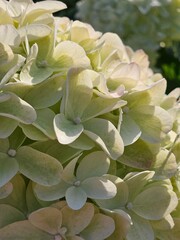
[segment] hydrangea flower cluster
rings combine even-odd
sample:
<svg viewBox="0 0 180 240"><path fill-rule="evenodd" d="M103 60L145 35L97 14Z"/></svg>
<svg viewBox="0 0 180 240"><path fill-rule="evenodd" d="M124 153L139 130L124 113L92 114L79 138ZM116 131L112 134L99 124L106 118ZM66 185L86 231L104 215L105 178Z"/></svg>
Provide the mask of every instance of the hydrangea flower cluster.
<svg viewBox="0 0 180 240"><path fill-rule="evenodd" d="M180 146L180 110L178 101L180 89L174 89L169 95L165 94L167 81L159 74L155 74L149 67L148 57L143 50L133 51L130 47L126 47L115 33L101 33L94 30L91 25L63 17L53 17L52 13L65 8L65 4L53 1L34 3L30 0L0 0L0 148L0 239L5 240L120 240L137 240L141 239L152 240L178 240L180 236L180 163L178 158Z"/></svg>
<svg viewBox="0 0 180 240"><path fill-rule="evenodd" d="M137 49L141 48L146 51L149 56L151 60L151 64L154 64L158 55L157 56L157 51L160 47L169 46L174 46L174 43L180 41L180 4L179 0L110 0L112 1L104 0L97 1L93 0L81 0L77 5L78 10L77 17L81 19L82 21L90 23L95 28L100 31L107 32L111 31L117 33L123 40L125 44L130 45L133 49Z"/></svg>

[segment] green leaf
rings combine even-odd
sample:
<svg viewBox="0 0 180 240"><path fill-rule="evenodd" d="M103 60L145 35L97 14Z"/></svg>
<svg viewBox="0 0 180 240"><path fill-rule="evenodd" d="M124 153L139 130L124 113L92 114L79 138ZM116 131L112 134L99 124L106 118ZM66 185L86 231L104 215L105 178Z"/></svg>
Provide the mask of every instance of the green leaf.
<svg viewBox="0 0 180 240"><path fill-rule="evenodd" d="M140 169L149 169L153 161L154 156L149 147L147 143L140 139L139 138L136 142L131 145L125 147L124 153L121 157L116 160L128 166Z"/></svg>
<svg viewBox="0 0 180 240"><path fill-rule="evenodd" d="M62 222L62 214L58 209L51 207L46 207L48 208L43 208L36 211L30 214L28 218L31 224L38 228L39 229L50 234L55 235L57 234L59 229L60 229Z"/></svg>
<svg viewBox="0 0 180 240"><path fill-rule="evenodd" d="M9 205L4 204L0 204L0 213L1 211L0 220L0 228L4 227L5 226L14 222L25 220L25 215L17 209Z"/></svg>
<svg viewBox="0 0 180 240"><path fill-rule="evenodd" d="M104 119L94 118L84 123L84 133L99 145L112 159L116 159L122 155L124 150L124 147L122 139L118 131L113 124L109 121Z"/></svg>
<svg viewBox="0 0 180 240"><path fill-rule="evenodd" d="M0 117L0 138L4 138L2 139L9 137L11 135L18 125L18 122L16 120L1 116Z"/></svg>
<svg viewBox="0 0 180 240"><path fill-rule="evenodd" d="M145 220L137 215L135 214L129 214L131 215L133 224L129 230L126 237L127 240L154 240L154 233L152 228L150 224L147 220Z"/></svg>
<svg viewBox="0 0 180 240"><path fill-rule="evenodd" d="M85 230L81 232L81 235L84 239L89 240L103 240L110 236L112 234L115 229L115 227L114 220L110 217L100 213L96 214L95 214L91 222Z"/></svg>
<svg viewBox="0 0 180 240"><path fill-rule="evenodd" d="M125 146L130 145L137 141L141 135L141 131L139 127L136 123L129 115L124 113L123 116L123 120L121 124L120 133L121 136L123 140Z"/></svg>
<svg viewBox="0 0 180 240"><path fill-rule="evenodd" d="M60 178L62 171L62 167L59 161L49 155L45 154L27 146L22 146L24 147L19 148L17 152L16 159L17 159L19 164L20 172L30 179L40 184L45 185L54 185L60 182Z"/></svg>
<svg viewBox="0 0 180 240"><path fill-rule="evenodd" d="M9 93L10 95L10 99L4 102L0 103L0 116L8 117L23 123L26 124L30 124L35 121L36 117L36 113L34 109L28 103L21 99L17 96L15 94ZM13 105L13 109L12 107Z"/></svg>
<svg viewBox="0 0 180 240"><path fill-rule="evenodd" d="M88 178L82 182L80 186L82 187L84 191L87 195L89 198L98 199L108 199L112 198L116 195L117 191L115 184L113 183L109 180L104 177L90 177L92 178Z"/></svg>
<svg viewBox="0 0 180 240"><path fill-rule="evenodd" d="M65 195L68 206L74 210L78 210L82 208L85 204L87 199L87 196L84 190L80 187L73 186L68 188Z"/></svg>
<svg viewBox="0 0 180 240"><path fill-rule="evenodd" d="M0 188L0 199L2 199L8 197L8 195L10 195L13 190L13 186L11 182L8 182L8 183L1 187Z"/></svg>
<svg viewBox="0 0 180 240"><path fill-rule="evenodd" d="M24 221L19 221L6 226L4 228L0 229L0 235L2 239L7 240L46 240L54 240L54 236L50 235L47 233L36 228L32 225L26 220Z"/></svg>
<svg viewBox="0 0 180 240"><path fill-rule="evenodd" d="M62 212L63 220L63 225L67 227L67 235L74 236L72 235L80 234L90 223L94 215L94 208L93 204L89 203L86 203L82 208L78 210L74 210L70 208L67 206L63 207L61 211Z"/></svg>
<svg viewBox="0 0 180 240"><path fill-rule="evenodd" d="M62 144L69 144L76 140L80 135L83 132L83 128L84 129L82 124L77 124L67 119L66 118L63 113L59 113L61 114L57 114L54 119L54 128L58 141Z"/></svg>
<svg viewBox="0 0 180 240"><path fill-rule="evenodd" d="M19 167L17 162L15 158L11 157L4 153L0 153L0 187L2 187L4 185L15 176L19 169Z"/></svg>
<svg viewBox="0 0 180 240"><path fill-rule="evenodd" d="M76 173L77 178L81 181L87 178L92 177L101 177L102 175L107 173L110 165L110 161L106 154L105 153L100 151L95 151L97 152L93 152L85 156L78 166Z"/></svg>
<svg viewBox="0 0 180 240"><path fill-rule="evenodd" d="M169 190L165 187L161 187L155 186L156 187L151 187L141 192L134 200L132 204L132 210L137 214L146 219L151 220L158 220L170 213L174 210L178 203L177 197L175 193L173 191Z"/></svg>

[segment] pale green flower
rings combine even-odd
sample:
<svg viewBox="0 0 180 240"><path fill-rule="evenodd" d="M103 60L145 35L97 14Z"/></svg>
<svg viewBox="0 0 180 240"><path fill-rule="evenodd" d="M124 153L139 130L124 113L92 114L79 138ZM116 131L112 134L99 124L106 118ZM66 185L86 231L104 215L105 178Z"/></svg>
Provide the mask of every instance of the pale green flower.
<svg viewBox="0 0 180 240"><path fill-rule="evenodd" d="M42 200L49 201L56 200L64 197L65 196L68 206L75 210L80 208L84 205L88 198L107 199L114 197L116 193L116 188L114 184L106 178L105 174L106 174L108 170L110 165L110 161L107 157L103 152L93 152L82 159L79 164L75 172L76 165L78 160L78 157L70 161L70 162L63 170L59 184L55 185L51 187L47 187L39 185L35 185L34 190L38 198Z"/></svg>

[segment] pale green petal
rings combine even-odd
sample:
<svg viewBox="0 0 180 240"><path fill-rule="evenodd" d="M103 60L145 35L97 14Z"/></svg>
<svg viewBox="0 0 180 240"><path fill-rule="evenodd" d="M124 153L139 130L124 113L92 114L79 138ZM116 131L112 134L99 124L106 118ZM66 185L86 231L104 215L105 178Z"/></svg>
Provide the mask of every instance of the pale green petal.
<svg viewBox="0 0 180 240"><path fill-rule="evenodd" d="M63 164L79 155L79 154L83 151L78 149L72 148L68 145L63 145L58 142L59 141L55 141L49 140L51 141L37 142L32 144L31 147L32 147L40 151L48 154L57 159Z"/></svg>
<svg viewBox="0 0 180 240"><path fill-rule="evenodd" d="M152 143L157 143L161 141L161 140L164 136L166 134L171 130L172 126L172 119L168 112L161 108L157 106L150 106L146 105L148 106L140 106L133 109L130 113L132 117L136 122L139 126L142 132L141 138Z"/></svg>
<svg viewBox="0 0 180 240"><path fill-rule="evenodd" d="M94 72L92 70L88 70L88 69L84 70L79 68L73 68L69 70L67 77L66 84L65 105L65 116L70 119L76 122L76 119L80 118L80 123L84 111L90 102L93 94L93 91L92 76Z"/></svg>
<svg viewBox="0 0 180 240"><path fill-rule="evenodd" d="M112 159L116 159L122 155L124 150L124 147L122 139L118 131L115 127L110 121L103 119L94 118L84 123L84 133L98 144ZM93 127L96 126L95 128Z"/></svg>
<svg viewBox="0 0 180 240"><path fill-rule="evenodd" d="M169 152L167 149L164 149L160 150L158 154L157 154L155 159L151 168L155 173L154 178L157 179L164 179L173 177L176 173L177 171L177 167L178 167L176 162L176 158L174 154Z"/></svg>
<svg viewBox="0 0 180 240"><path fill-rule="evenodd" d="M10 195L13 190L13 186L11 182L8 182L8 183L1 187L0 188L0 199L2 199L8 197L8 195Z"/></svg>
<svg viewBox="0 0 180 240"><path fill-rule="evenodd" d="M159 220L155 221L151 221L151 223L153 227L154 228L158 230L163 230L161 231L170 230L174 227L174 224L175 226L174 221L171 215L169 215L171 214L167 215L163 218Z"/></svg>
<svg viewBox="0 0 180 240"><path fill-rule="evenodd" d="M53 1L44 1L40 2L36 2L36 3L31 5L28 7L26 17L23 23L24 24L26 24L30 22L33 22L33 20L42 15L49 13L49 14L62 10L66 8L66 6L63 2Z"/></svg>
<svg viewBox="0 0 180 240"><path fill-rule="evenodd" d="M76 140L80 135L83 131L83 125L81 124L77 124L65 118L64 114L62 113L58 114L57 114L54 119L54 128L58 141L62 144L69 144Z"/></svg>
<svg viewBox="0 0 180 240"><path fill-rule="evenodd" d="M4 102L0 103L0 116L3 116L8 117L21 122L25 124L29 124L35 121L36 117L36 113L33 107L23 100L14 94L10 93L10 99Z"/></svg>
<svg viewBox="0 0 180 240"><path fill-rule="evenodd" d="M112 111L116 109L118 109L126 104L126 102L125 101L114 98L109 98L95 97L97 98L93 98L83 113L82 120L82 121L86 121L90 119L104 114Z"/></svg>
<svg viewBox="0 0 180 240"><path fill-rule="evenodd" d="M73 159L66 165L64 169L61 177L64 181L68 183L73 184L73 183L76 179L75 174L75 170L78 159L79 161L80 154L79 156Z"/></svg>
<svg viewBox="0 0 180 240"><path fill-rule="evenodd" d="M84 238L77 236L73 236L71 237L67 237L67 240L86 240Z"/></svg>
<svg viewBox="0 0 180 240"><path fill-rule="evenodd" d="M35 85L40 83L44 81L50 77L52 75L53 71L50 67L38 67L35 59L32 60L28 61L23 67L20 74L20 80L25 83L32 85Z"/></svg>
<svg viewBox="0 0 180 240"><path fill-rule="evenodd" d="M110 236L113 232L115 229L115 225L114 220L110 217L100 213L97 214L96 213L94 217L91 222L91 223L85 230L81 232L81 235L84 239L89 240L103 240Z"/></svg>
<svg viewBox="0 0 180 240"><path fill-rule="evenodd" d="M40 184L45 185L54 185L60 182L60 178L62 171L62 167L59 161L49 155L45 154L27 146L22 146L24 147L19 148L17 152L16 158L18 161L20 169L20 172L30 179Z"/></svg>
<svg viewBox="0 0 180 240"><path fill-rule="evenodd" d="M86 203L82 208L78 210L74 210L66 206L61 210L63 218L63 225L67 227L67 235L73 236L74 235L81 233L90 223L94 215L94 208L93 204L89 203Z"/></svg>
<svg viewBox="0 0 180 240"><path fill-rule="evenodd" d="M100 177L108 172L108 171L110 164L110 160L105 153L100 151L95 151L97 152L93 152L85 156L78 166L76 173L77 178L81 181L86 179L90 177Z"/></svg>
<svg viewBox="0 0 180 240"><path fill-rule="evenodd" d="M14 66L11 67L9 71L7 71L5 75L3 77L0 82L0 88L2 88L9 80L20 68L23 64L25 60L25 58L20 55L16 55L16 57L15 61Z"/></svg>
<svg viewBox="0 0 180 240"><path fill-rule="evenodd" d="M36 112L37 114L37 118L35 122L33 123L33 127L34 126L47 136L51 139L56 139L56 138L53 126L53 120L55 116L55 113L50 109L46 108L46 109L37 110Z"/></svg>
<svg viewBox="0 0 180 240"><path fill-rule="evenodd" d="M53 235L57 234L60 227L61 227L62 221L62 214L58 209L51 207L46 207L48 208L43 208L36 211L30 214L28 218L31 224L38 228L39 229L44 231L48 233Z"/></svg>
<svg viewBox="0 0 180 240"><path fill-rule="evenodd" d="M5 204L10 205L14 207L19 210L25 214L26 214L27 210L26 201L26 184L23 177L19 174L17 174L11 181L11 182L13 186L13 190L10 195L7 196L9 197L0 200L0 204Z"/></svg>
<svg viewBox="0 0 180 240"><path fill-rule="evenodd" d="M153 178L154 174L155 174L154 171L144 171L142 172L136 173L136 172L131 176L127 175L124 179L125 183L127 184L129 191L129 201L132 201L142 190L145 185L148 184L149 180ZM154 197L154 194L153 195Z"/></svg>
<svg viewBox="0 0 180 240"><path fill-rule="evenodd" d="M30 214L30 213L39 209L42 207L35 196L34 191L33 193L33 189L32 187L33 183L34 182L30 181L29 182L26 189L26 203L28 211L28 214Z"/></svg>
<svg viewBox="0 0 180 240"><path fill-rule="evenodd" d="M53 56L54 62L54 67L64 68L67 69L71 67L77 67L90 68L90 61L85 52L83 48L78 44L74 42L70 41L64 41L62 42L61 42L55 47Z"/></svg>
<svg viewBox="0 0 180 240"><path fill-rule="evenodd" d="M17 162L15 158L9 156L5 153L0 153L0 187L2 187L4 185L15 176L19 169L18 163Z"/></svg>
<svg viewBox="0 0 180 240"><path fill-rule="evenodd" d="M0 117L0 138L4 138L2 139L9 137L11 135L18 125L18 122L16 120L1 116Z"/></svg>
<svg viewBox="0 0 180 240"><path fill-rule="evenodd" d="M29 42L30 41L34 41L38 40L38 39L49 35L51 32L52 31L50 27L46 25L42 24L30 24L26 26L24 26L18 29L19 35L20 33L21 41L24 41L26 36L27 36Z"/></svg>
<svg viewBox="0 0 180 240"><path fill-rule="evenodd" d="M109 199L97 200L96 198L95 202L102 208L109 209L113 210L114 209L124 208L126 205L128 200L129 194L128 187L126 183L121 179L115 176L111 175L106 175L108 179L114 183L117 189L117 193L116 194L113 198Z"/></svg>
<svg viewBox="0 0 180 240"><path fill-rule="evenodd" d="M51 106L58 102L62 96L62 87L64 83L65 79L61 75L57 74L58 75L55 75L43 82L35 86L29 91L27 93L24 97L24 100L31 104L34 108L39 109L46 108Z"/></svg>
<svg viewBox="0 0 180 240"><path fill-rule="evenodd" d="M68 188L65 195L68 206L74 210L78 210L82 208L85 204L87 199L87 195L84 190L80 187L77 187L73 186L69 188Z"/></svg>
<svg viewBox="0 0 180 240"><path fill-rule="evenodd" d="M121 85L124 85L126 90L129 90L135 87L137 84L140 78L140 68L137 64L132 62L133 63L127 64L129 63L122 63L117 66L113 72L108 80L108 85L111 89L115 90L114 89Z"/></svg>
<svg viewBox="0 0 180 240"><path fill-rule="evenodd" d="M23 221L19 221L6 226L4 228L0 229L0 235L3 240L33 240L54 240L54 236L51 235L34 227L29 221L25 220Z"/></svg>
<svg viewBox="0 0 180 240"><path fill-rule="evenodd" d="M48 137L41 131L34 126L32 125L19 124L19 125L22 129L22 130L26 137L27 137L32 140L39 141L44 141L48 140Z"/></svg>
<svg viewBox="0 0 180 240"><path fill-rule="evenodd" d="M51 186L44 186L37 184L34 187L34 191L36 195L40 200L47 201L53 201L64 197L66 191L70 185L66 183L63 181L62 180L59 184Z"/></svg>
<svg viewBox="0 0 180 240"><path fill-rule="evenodd" d="M1 211L0 220L0 228L1 228L7 225L17 221L25 220L25 215L17 209L12 206L4 204L0 204L0 213Z"/></svg>
<svg viewBox="0 0 180 240"><path fill-rule="evenodd" d="M133 214L131 214L133 224L132 225L127 234L126 239L129 240L154 240L154 233L152 228L150 224L147 220L145 220L137 215Z"/></svg>
<svg viewBox="0 0 180 240"><path fill-rule="evenodd" d="M115 223L115 230L111 236L107 238L107 240L124 239L132 224L132 222L130 216L125 212L121 210L117 209L114 211L103 210L104 213L112 218L114 218L113 219Z"/></svg>
<svg viewBox="0 0 180 240"><path fill-rule="evenodd" d="M123 114L123 119L121 124L120 133L121 136L123 140L125 146L130 145L137 141L141 135L141 131L139 127L133 119L134 118L132 118L127 114Z"/></svg>
<svg viewBox="0 0 180 240"><path fill-rule="evenodd" d="M95 143L89 138L84 134L82 133L73 143L69 144L70 147L81 150L89 150L93 148L94 146L95 148Z"/></svg>
<svg viewBox="0 0 180 240"><path fill-rule="evenodd" d="M172 191L164 187L159 186L161 187L156 186L158 187L151 187L145 190L138 195L134 200L132 204L132 210L137 214L146 219L151 220L158 220L170 213L174 210L178 203L178 200L176 194Z"/></svg>
<svg viewBox="0 0 180 240"><path fill-rule="evenodd" d="M0 42L3 43L7 44L11 46L19 46L21 41L20 37L17 30L16 29L13 25L7 24L5 25L0 25Z"/></svg>
<svg viewBox="0 0 180 240"><path fill-rule="evenodd" d="M147 143L140 139L139 138L136 142L131 145L125 147L124 154L119 158L116 160L128 166L140 169L149 169L153 161L153 153L152 153L150 148Z"/></svg>
<svg viewBox="0 0 180 240"><path fill-rule="evenodd" d="M87 197L97 199L108 199L112 198L116 195L117 191L117 189L114 183L104 177L90 177L92 178L88 178L81 183L81 186L83 189L85 193L86 191Z"/></svg>

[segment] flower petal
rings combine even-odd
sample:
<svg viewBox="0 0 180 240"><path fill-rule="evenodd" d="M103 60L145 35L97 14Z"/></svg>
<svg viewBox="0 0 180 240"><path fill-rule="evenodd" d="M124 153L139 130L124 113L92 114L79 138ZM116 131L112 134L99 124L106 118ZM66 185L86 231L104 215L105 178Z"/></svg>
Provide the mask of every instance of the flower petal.
<svg viewBox="0 0 180 240"><path fill-rule="evenodd" d="M68 188L65 195L68 206L74 210L78 210L82 208L85 204L87 199L87 196L84 190L80 187L77 187L73 186L69 188Z"/></svg>
<svg viewBox="0 0 180 240"><path fill-rule="evenodd" d="M83 125L81 124L76 124L73 122L67 119L66 118L63 113L59 113L61 114L57 114L54 119L54 128L58 141L62 144L69 144L76 140L80 135L83 131Z"/></svg>

